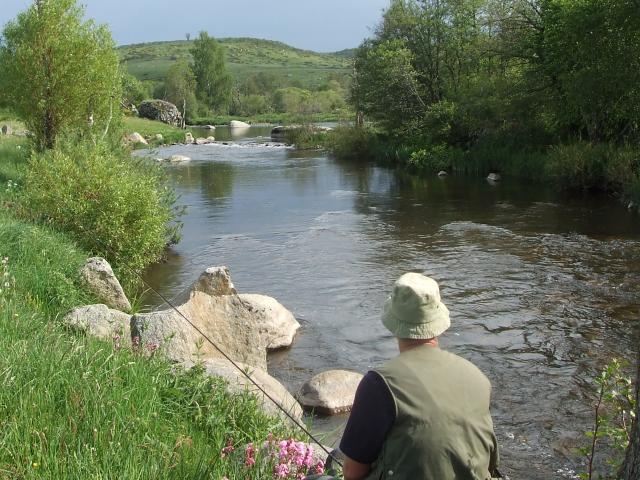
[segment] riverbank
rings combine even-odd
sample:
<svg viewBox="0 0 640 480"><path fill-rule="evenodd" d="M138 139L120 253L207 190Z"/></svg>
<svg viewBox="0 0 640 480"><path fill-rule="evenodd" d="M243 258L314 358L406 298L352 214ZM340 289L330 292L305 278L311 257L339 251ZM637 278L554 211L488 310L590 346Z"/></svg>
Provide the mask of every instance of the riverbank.
<svg viewBox="0 0 640 480"><path fill-rule="evenodd" d="M96 302L79 281L79 268L91 254L78 246L67 234L20 218L18 204L23 186L27 145L24 138L0 138L0 278L0 352L0 418L8 420L0 430L0 476L11 478L220 478L225 475L233 478L238 466L221 460L220 452L231 438L236 446L264 440L270 432L282 437L290 433L280 420L263 414L256 398L250 394L230 395L222 380L208 377L198 370L181 373L159 356L147 356L118 346L116 342L102 341L70 333L61 324L61 317L73 307Z"/></svg>
<svg viewBox="0 0 640 480"><path fill-rule="evenodd" d="M339 127L326 136L322 143L337 158L352 161L372 161L418 174L433 175L443 171L449 174L484 176L493 173L527 182L550 183L562 189L581 191L599 191L609 193L617 197L631 209L637 209L640 204L640 156L638 148L629 145L623 146L578 142L535 148L517 148L506 142L502 144L478 144L467 150L442 144L422 147L389 138L371 128Z"/></svg>

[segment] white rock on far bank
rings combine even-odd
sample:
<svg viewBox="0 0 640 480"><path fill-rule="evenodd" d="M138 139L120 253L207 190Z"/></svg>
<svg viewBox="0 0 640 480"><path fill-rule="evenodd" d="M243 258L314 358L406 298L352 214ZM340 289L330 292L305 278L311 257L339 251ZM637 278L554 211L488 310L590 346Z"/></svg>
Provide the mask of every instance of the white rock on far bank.
<svg viewBox="0 0 640 480"><path fill-rule="evenodd" d="M231 120L229 123L229 127L232 128L249 128L250 126L249 124L241 121L235 120Z"/></svg>
<svg viewBox="0 0 640 480"><path fill-rule="evenodd" d="M299 323L295 318L293 314L275 299L268 296L257 294L238 294L239 298L247 305L250 311L254 313L255 321L260 324L262 329L266 330L266 342L268 350L275 350L288 347L292 344L297 331L300 327Z"/></svg>
<svg viewBox="0 0 640 480"><path fill-rule="evenodd" d="M92 293L102 302L111 308L124 311L131 311L131 305L120 283L116 277L110 265L104 258L98 257L93 257L88 259L80 271L80 275L85 284Z"/></svg>
<svg viewBox="0 0 640 480"><path fill-rule="evenodd" d="M496 182L501 181L501 177L500 174L496 173L491 173L487 176L487 180L491 182Z"/></svg>
<svg viewBox="0 0 640 480"><path fill-rule="evenodd" d="M331 370L319 374L315 376L303 385L297 395L298 400L306 410L311 410L317 413L328 415L332 415L349 412L352 408L357 388L364 375L358 373L344 370Z"/></svg>
<svg viewBox="0 0 640 480"><path fill-rule="evenodd" d="M120 342L122 346L131 347L131 335L130 322L131 316L120 311L108 308L105 304L97 304L77 308L68 313L63 319L63 324L70 328L97 338L109 341Z"/></svg>
<svg viewBox="0 0 640 480"><path fill-rule="evenodd" d="M183 155L173 155L167 158L167 160L172 163L180 163L187 162L191 161L191 158Z"/></svg>
<svg viewBox="0 0 640 480"><path fill-rule="evenodd" d="M224 378L228 383L228 389L231 393L240 394L247 390L258 397L262 410L266 413L273 416L279 416L284 419L289 418L266 396L241 372L226 359L208 359L202 363L208 375ZM300 420L303 415L302 407L280 382L261 369L237 362L238 366L252 378L264 391L287 411L295 420Z"/></svg>

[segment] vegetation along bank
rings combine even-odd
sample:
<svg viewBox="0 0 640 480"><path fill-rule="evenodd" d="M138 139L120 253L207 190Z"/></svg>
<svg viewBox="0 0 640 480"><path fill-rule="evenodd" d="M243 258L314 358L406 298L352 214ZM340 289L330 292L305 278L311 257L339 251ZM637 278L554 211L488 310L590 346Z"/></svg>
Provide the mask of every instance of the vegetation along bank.
<svg viewBox="0 0 640 480"><path fill-rule="evenodd" d="M160 259L167 244L178 240L180 227L173 191L167 186L161 168L141 160L132 160L129 149L124 146L119 58L108 30L86 21L75 0L59 0L35 3L4 28L0 54L0 116L4 129L0 138L0 380L0 479L121 478L240 478L260 455L252 445L292 437L292 430L278 418L265 414L257 398L248 393L231 394L224 380L206 375L201 367L184 370L167 362L159 349L127 342L117 335L103 341L67 330L61 319L73 307L99 302L80 279L80 268L90 256L99 255L110 260L131 298L140 294L136 273ZM272 476L272 466L266 458L254 471L257 478ZM286 448L302 448L291 439Z"/></svg>
<svg viewBox="0 0 640 480"><path fill-rule="evenodd" d="M640 6L637 2L606 0L524 2L519 0L496 2L486 0L429 2L413 0L393 0L371 38L362 43L355 54L355 71L350 88L350 103L364 125L336 131L326 142L337 156L357 159L372 158L416 171L479 174L497 173L537 181L555 181L560 187L613 192L632 206L640 203L640 78Z"/></svg>

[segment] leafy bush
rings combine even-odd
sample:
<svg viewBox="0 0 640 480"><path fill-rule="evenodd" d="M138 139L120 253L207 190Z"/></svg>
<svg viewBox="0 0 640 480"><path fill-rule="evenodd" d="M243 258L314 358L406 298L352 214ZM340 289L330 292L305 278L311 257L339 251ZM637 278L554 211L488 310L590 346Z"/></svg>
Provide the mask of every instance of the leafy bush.
<svg viewBox="0 0 640 480"><path fill-rule="evenodd" d="M341 159L354 159L375 160L380 159L374 153L376 146L381 146L375 131L369 128L338 127L331 131L326 140L326 144L332 154Z"/></svg>
<svg viewBox="0 0 640 480"><path fill-rule="evenodd" d="M132 160L127 153L115 151L104 145L93 146L85 144L73 145L69 142L62 142L56 149L32 156L24 181L24 203L32 216L46 221L58 228L72 233L80 245L109 259L115 267L126 265L135 271L139 271L148 265L159 260L166 245L176 240L180 226L176 222L175 197L171 189L163 185L163 175L159 167L147 164L144 160ZM120 274L127 281L133 281L133 275L127 270L120 269Z"/></svg>
<svg viewBox="0 0 640 480"><path fill-rule="evenodd" d="M406 164L412 169L429 172L450 171L457 158L460 158L465 154L461 151L443 144L438 144L412 152Z"/></svg>

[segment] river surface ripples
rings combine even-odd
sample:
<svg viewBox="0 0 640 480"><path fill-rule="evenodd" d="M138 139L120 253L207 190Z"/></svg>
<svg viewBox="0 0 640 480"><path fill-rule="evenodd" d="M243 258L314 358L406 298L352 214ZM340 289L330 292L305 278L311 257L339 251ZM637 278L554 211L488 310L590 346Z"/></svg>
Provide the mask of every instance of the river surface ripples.
<svg viewBox="0 0 640 480"><path fill-rule="evenodd" d="M490 379L493 386L493 414L505 471L514 479L574 478L572 473L583 468L573 449L585 443L583 432L591 427L594 390L592 379L612 355L633 360L639 334L640 228L638 217L609 197L567 196L545 187L525 185L510 179L494 185L480 178L421 178L366 164L337 162L320 153L298 152L256 136L269 131L252 129L246 138L226 145L174 146L153 152L153 156L188 155L193 162L169 167L169 175L188 210L184 220L183 241L171 250L168 261L150 268L146 279L170 299L185 290L206 266L228 265L238 291L272 295L296 314L303 327L291 349L270 355L269 371L294 391L313 375L328 369L343 368L364 372L397 354L395 343L380 322L381 307L395 279L409 270L424 273L439 280L443 300L451 311L452 327L441 339L442 346L474 362ZM316 422L315 427L338 435L345 416Z"/></svg>

